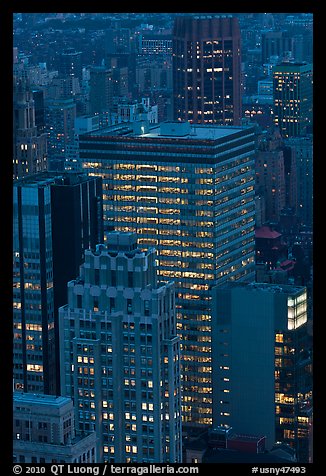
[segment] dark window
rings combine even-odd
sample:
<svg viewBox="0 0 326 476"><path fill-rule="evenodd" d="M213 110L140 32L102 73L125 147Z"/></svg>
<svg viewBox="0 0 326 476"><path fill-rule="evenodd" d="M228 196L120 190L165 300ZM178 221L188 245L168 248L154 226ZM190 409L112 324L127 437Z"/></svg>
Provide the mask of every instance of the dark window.
<svg viewBox="0 0 326 476"><path fill-rule="evenodd" d="M127 314L132 314L132 301L131 299L127 299Z"/></svg>

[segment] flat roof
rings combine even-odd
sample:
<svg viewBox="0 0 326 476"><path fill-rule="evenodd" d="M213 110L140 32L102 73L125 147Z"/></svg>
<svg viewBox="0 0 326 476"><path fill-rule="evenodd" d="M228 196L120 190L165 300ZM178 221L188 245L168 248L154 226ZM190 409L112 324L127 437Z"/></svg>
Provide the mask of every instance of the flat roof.
<svg viewBox="0 0 326 476"><path fill-rule="evenodd" d="M274 284L259 282L232 281L228 281L214 287L216 289L220 289L222 290L234 288L242 288L246 289L250 291L265 291L273 293L277 293L296 294L305 290L307 288L304 286L297 286L289 284Z"/></svg>
<svg viewBox="0 0 326 476"><path fill-rule="evenodd" d="M51 406L60 407L70 403L71 399L67 397L51 395L41 394L37 394L18 392L13 392L13 399L14 403L29 404L33 404Z"/></svg>
<svg viewBox="0 0 326 476"><path fill-rule="evenodd" d="M147 133L139 136L143 137L154 138L174 138L191 139L195 139L216 140L216 139L231 135L242 130L242 127L230 126L212 126L205 124L197 124L191 126L190 133L185 135L174 135L161 134L159 125L153 128Z"/></svg>
<svg viewBox="0 0 326 476"><path fill-rule="evenodd" d="M96 177L89 177L86 173L80 172L70 171L54 172L45 171L33 174L32 174L14 181L14 185L19 185L35 187L52 184L63 186L71 186L92 180Z"/></svg>
<svg viewBox="0 0 326 476"><path fill-rule="evenodd" d="M236 134L243 131L253 129L253 126L225 126L206 124L190 124L189 132L183 127L186 123L169 121L169 125L180 129L179 135L175 130L170 135L166 126L163 134L160 126L167 123L160 123L153 125L149 125L148 131L144 133L135 132L134 127L135 123L128 122L103 128L85 133L86 136L90 136L115 137L120 136L121 138L128 137L155 139L170 139L195 140L209 140L214 141L218 139Z"/></svg>

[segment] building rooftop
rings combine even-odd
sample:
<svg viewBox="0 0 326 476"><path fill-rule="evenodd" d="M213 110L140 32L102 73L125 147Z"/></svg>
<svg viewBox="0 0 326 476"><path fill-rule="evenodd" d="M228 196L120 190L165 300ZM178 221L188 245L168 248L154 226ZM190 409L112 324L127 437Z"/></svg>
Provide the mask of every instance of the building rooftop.
<svg viewBox="0 0 326 476"><path fill-rule="evenodd" d="M37 404L37 406L42 405L50 406L58 408L70 403L71 399L67 397L51 395L41 394L37 394L18 392L13 392L13 402L16 404L20 403L21 404L33 404L33 405Z"/></svg>
<svg viewBox="0 0 326 476"><path fill-rule="evenodd" d="M241 288L245 289L249 291L264 291L272 293L276 293L295 294L303 291L306 288L303 286L296 286L289 284L274 284L259 282L232 281L228 281L219 285L215 286L215 289L221 290L228 289L232 289Z"/></svg>
<svg viewBox="0 0 326 476"><path fill-rule="evenodd" d="M203 463L246 463L250 464L263 463L283 463L284 465L285 458L280 457L270 453L257 453L259 454L247 453L242 451L230 449L213 448L206 451L203 458Z"/></svg>
<svg viewBox="0 0 326 476"><path fill-rule="evenodd" d="M51 184L66 186L68 185L70 186L86 182L95 177L90 177L85 173L81 173L72 171L58 172L53 172L45 171L38 173L29 175L23 178L14 181L14 185L27 186L32 187L36 187L45 186Z"/></svg>
<svg viewBox="0 0 326 476"><path fill-rule="evenodd" d="M149 125L145 121L133 123L127 122L122 124L110 126L88 133L89 136L126 137L132 137L154 139L158 138L163 139L177 139L213 141L239 133L246 129L252 129L252 127L225 126L202 124L191 124L188 122L171 121L153 125Z"/></svg>
<svg viewBox="0 0 326 476"><path fill-rule="evenodd" d="M263 226L255 230L255 237L258 238L271 239L275 239L281 236L281 233L277 232L276 230L272 230L271 228L267 226Z"/></svg>
<svg viewBox="0 0 326 476"><path fill-rule="evenodd" d="M292 72L303 72L312 71L312 64L307 63L303 62L283 62L274 66L273 67L273 73Z"/></svg>

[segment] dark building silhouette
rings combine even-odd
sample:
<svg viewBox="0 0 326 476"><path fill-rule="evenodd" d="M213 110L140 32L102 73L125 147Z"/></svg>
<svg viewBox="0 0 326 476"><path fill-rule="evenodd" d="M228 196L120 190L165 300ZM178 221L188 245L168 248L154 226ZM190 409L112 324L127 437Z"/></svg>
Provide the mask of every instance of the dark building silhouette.
<svg viewBox="0 0 326 476"><path fill-rule="evenodd" d="M48 99L46 103L46 119L48 142L48 146L49 164L48 169L52 171L59 170L64 170L65 160L67 157L67 147L73 143L74 139L74 124L76 116L76 104L73 98L64 98L60 99Z"/></svg>
<svg viewBox="0 0 326 476"><path fill-rule="evenodd" d="M21 178L25 176L46 170L48 166L47 159L47 137L43 130L38 128L37 118L38 122L40 117L36 116L35 101L34 96L27 80L22 80L14 85L13 98L13 175L14 179Z"/></svg>
<svg viewBox="0 0 326 476"><path fill-rule="evenodd" d="M282 31L268 30L262 32L262 64L269 63L272 56L278 56L281 60L285 54L289 53L293 55L294 49L294 38L286 31Z"/></svg>
<svg viewBox="0 0 326 476"><path fill-rule="evenodd" d="M82 53L73 49L74 48L69 48L61 53L59 57L58 67L60 75L64 77L77 77L81 82L82 78L82 63L81 56L82 58Z"/></svg>
<svg viewBox="0 0 326 476"><path fill-rule="evenodd" d="M36 88L38 87L33 87L32 89L32 93L34 102L35 114L35 124L39 133L43 133L46 131L45 116L44 95L44 91L41 89Z"/></svg>
<svg viewBox="0 0 326 476"><path fill-rule="evenodd" d="M285 207L286 199L285 174L284 156L282 148L282 139L278 130L275 130L268 134L264 134L259 140L255 163L256 173L256 193L264 197L265 211L265 221L279 222L281 210Z"/></svg>
<svg viewBox="0 0 326 476"><path fill-rule="evenodd" d="M266 448L271 451L277 442L284 443L293 449L299 462L309 462L309 431L311 419L312 387L310 341L307 330L307 288L299 286L259 283L238 282L221 284L213 288L213 311L221 319L213 319L213 333L217 338L212 340L213 374L213 403L213 427L230 425L238 434L266 435Z"/></svg>
<svg viewBox="0 0 326 476"><path fill-rule="evenodd" d="M57 308L67 302L67 282L78 274L80 265L83 261L85 249L95 247L96 243L103 240L102 215L102 180L98 177L88 177L84 174L42 172L14 182L13 248L14 254L13 272L14 328L14 388L26 392L32 392L53 394L58 390L56 386L59 376L58 348L59 340L57 321Z"/></svg>
<svg viewBox="0 0 326 476"><path fill-rule="evenodd" d="M239 125L241 117L241 84L240 77L241 73L240 44L240 31L238 19L234 17L222 17L201 16L197 17L176 17L173 32L173 80L174 120L186 120L196 123L211 123L235 125Z"/></svg>
<svg viewBox="0 0 326 476"><path fill-rule="evenodd" d="M112 70L103 66L95 66L90 69L90 93L89 97L90 101L90 109L91 113L99 113L104 111L108 111L112 106L113 86Z"/></svg>

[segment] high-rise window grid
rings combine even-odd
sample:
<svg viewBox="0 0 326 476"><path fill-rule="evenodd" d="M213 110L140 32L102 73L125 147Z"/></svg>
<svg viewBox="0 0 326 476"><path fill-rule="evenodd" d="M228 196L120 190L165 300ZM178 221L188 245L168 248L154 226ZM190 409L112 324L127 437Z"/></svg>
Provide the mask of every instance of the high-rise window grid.
<svg viewBox="0 0 326 476"><path fill-rule="evenodd" d="M211 401L207 396L211 391L211 373L209 366L201 367L197 358L210 359L210 329L205 336L198 330L187 328L188 322L210 321L211 288L218 279L251 279L254 261L254 205L253 138L245 134L241 137L229 135L223 144L213 146L214 131L207 133L207 140L196 139L196 134L189 140L178 137L168 139L126 135L123 139L104 134L98 140L96 134L81 139L81 155L82 167L88 174L103 177L103 200L104 220L107 228L138 233L138 244L144 250L153 245L158 251L158 277L163 281L175 280L176 286L177 314L177 327L182 340L183 364L188 357L193 360L183 384L183 399L190 397L192 404L184 405L183 412L184 421L211 424Z"/></svg>

